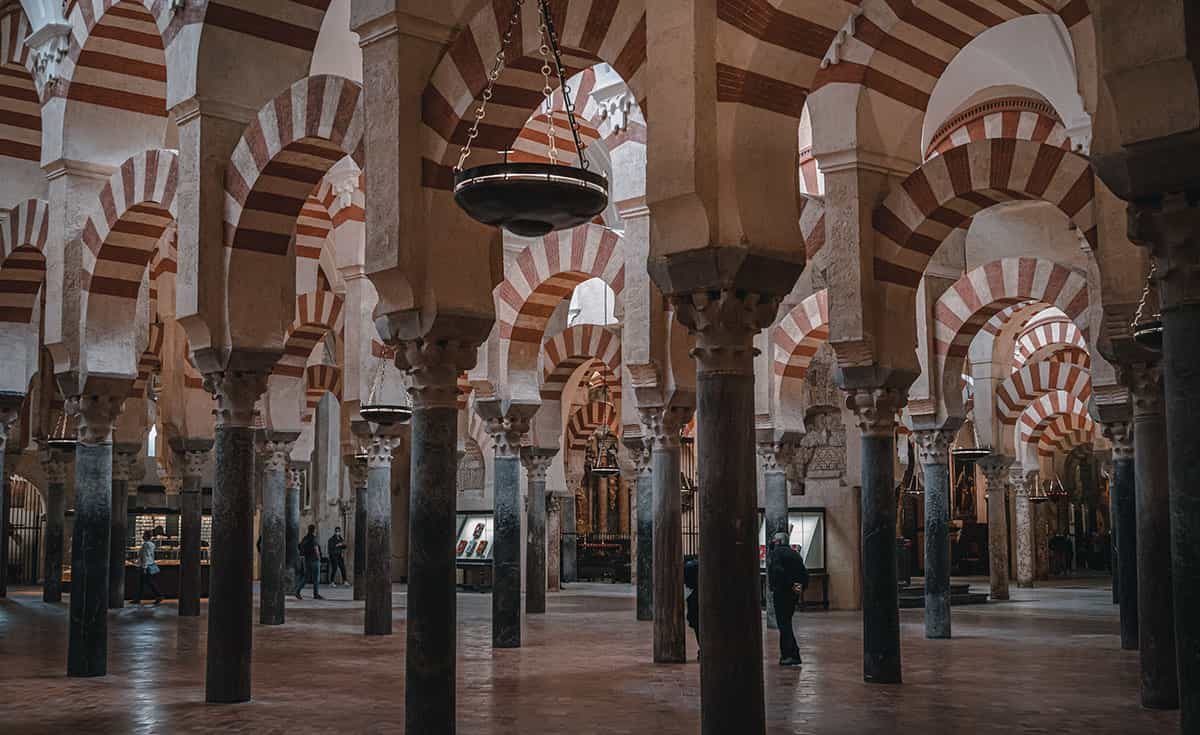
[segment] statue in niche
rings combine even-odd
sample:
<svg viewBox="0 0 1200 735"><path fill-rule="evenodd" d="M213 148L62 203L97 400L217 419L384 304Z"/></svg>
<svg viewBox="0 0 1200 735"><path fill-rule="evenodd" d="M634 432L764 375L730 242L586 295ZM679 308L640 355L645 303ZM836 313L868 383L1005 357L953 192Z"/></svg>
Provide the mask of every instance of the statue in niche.
<svg viewBox="0 0 1200 735"><path fill-rule="evenodd" d="M954 502L954 517L960 519L974 521L977 515L976 502L975 463L973 460L959 460L957 464L957 475L955 479Z"/></svg>

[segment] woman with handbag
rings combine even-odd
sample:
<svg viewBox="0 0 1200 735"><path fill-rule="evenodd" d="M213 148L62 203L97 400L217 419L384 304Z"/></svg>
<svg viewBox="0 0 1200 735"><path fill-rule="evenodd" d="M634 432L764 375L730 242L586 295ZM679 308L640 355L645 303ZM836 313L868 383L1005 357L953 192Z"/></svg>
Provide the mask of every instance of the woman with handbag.
<svg viewBox="0 0 1200 735"><path fill-rule="evenodd" d="M138 606L142 604L144 586L148 584L155 597L154 605L159 605L163 599L162 595L156 584L154 577L160 570L155 560L156 546L152 540L152 532L148 530L143 533L143 542L139 554L139 565L140 571L137 598Z"/></svg>

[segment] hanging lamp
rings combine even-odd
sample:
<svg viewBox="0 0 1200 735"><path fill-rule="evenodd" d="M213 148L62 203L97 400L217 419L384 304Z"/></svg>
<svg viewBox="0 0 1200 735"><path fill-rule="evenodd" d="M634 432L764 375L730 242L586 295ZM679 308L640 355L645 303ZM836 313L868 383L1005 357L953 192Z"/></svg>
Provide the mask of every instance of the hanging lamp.
<svg viewBox="0 0 1200 735"><path fill-rule="evenodd" d="M77 421L73 415L68 415L66 411L62 411L57 416L50 435L46 439L46 444L49 449L67 452L73 452L77 444Z"/></svg>
<svg viewBox="0 0 1200 735"><path fill-rule="evenodd" d="M374 374L366 403L360 406L359 413L364 420L382 426L391 426L406 422L411 418L412 412L411 406L406 404L391 404L379 403L377 399L383 376L387 363L381 359Z"/></svg>
<svg viewBox="0 0 1200 735"><path fill-rule="evenodd" d="M610 434L607 426L602 425L589 443L586 460L589 466L591 475L606 477L619 474L620 470L617 460L616 438Z"/></svg>
<svg viewBox="0 0 1200 735"><path fill-rule="evenodd" d="M1048 489L1044 488L1040 482L1035 482L1033 488L1028 497L1028 502L1035 504L1041 504L1049 501L1053 498L1049 495Z"/></svg>
<svg viewBox="0 0 1200 735"><path fill-rule="evenodd" d="M968 418L966 423L969 423L971 428L971 437L973 442L973 446L967 447L957 447L951 451L952 456L957 460L967 460L972 461L977 460L990 454L992 449L980 446L978 434L974 421Z"/></svg>
<svg viewBox="0 0 1200 735"><path fill-rule="evenodd" d="M506 52L519 25L524 0L515 0L509 21L466 141L454 170L454 196L457 203L470 217L486 225L501 227L518 236L536 237L589 222L607 208L609 187L605 176L589 171L563 67L560 46L547 0L537 0L540 21L543 91L546 100L549 146L548 153L549 163L510 163L507 150L502 163L465 168L496 83L506 63ZM579 161L578 166L560 164L558 160L551 80L555 71L562 92L564 105Z"/></svg>
<svg viewBox="0 0 1200 735"><path fill-rule="evenodd" d="M1162 350L1163 325L1160 313L1146 314L1146 308L1151 295L1153 281L1157 268L1157 263L1155 258L1151 255L1150 267L1142 294L1131 327L1134 340L1148 349L1158 351Z"/></svg>

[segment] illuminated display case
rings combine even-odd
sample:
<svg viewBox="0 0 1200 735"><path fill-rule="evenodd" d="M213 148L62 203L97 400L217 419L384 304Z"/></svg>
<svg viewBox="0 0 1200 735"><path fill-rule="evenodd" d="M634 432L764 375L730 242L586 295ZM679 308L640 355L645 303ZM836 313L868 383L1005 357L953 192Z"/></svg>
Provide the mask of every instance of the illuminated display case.
<svg viewBox="0 0 1200 735"><path fill-rule="evenodd" d="M789 509L790 542L792 547L798 550L802 554L805 565L810 572L822 572L825 568L825 510L820 508ZM765 568L766 547L765 528L765 516L760 512L758 535L760 566Z"/></svg>
<svg viewBox="0 0 1200 735"><path fill-rule="evenodd" d="M465 564L476 564L491 563L492 559L494 540L494 517L490 514L479 513L466 515L460 529L455 549L456 561Z"/></svg>

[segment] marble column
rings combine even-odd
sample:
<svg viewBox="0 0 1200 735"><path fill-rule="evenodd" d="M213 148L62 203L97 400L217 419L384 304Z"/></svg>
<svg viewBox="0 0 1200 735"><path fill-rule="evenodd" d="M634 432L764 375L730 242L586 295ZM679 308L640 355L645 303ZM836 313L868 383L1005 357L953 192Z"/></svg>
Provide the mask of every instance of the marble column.
<svg viewBox="0 0 1200 735"><path fill-rule="evenodd" d="M1015 467L1010 470L1010 484L1014 487L1016 539L1016 558L1017 586L1023 588L1034 587L1034 514L1037 508L1030 500L1031 489L1037 481L1036 470L1026 473L1021 468Z"/></svg>
<svg viewBox="0 0 1200 735"><path fill-rule="evenodd" d="M1139 644L1137 559L1138 555L1136 486L1134 456L1134 435L1132 422L1116 421L1103 424L1103 433L1112 445L1112 480L1110 486L1114 509L1112 530L1117 550L1114 569L1120 614L1121 647L1125 650L1138 650ZM1157 401L1159 426L1163 422L1161 394ZM1161 543L1169 555L1169 538L1161 542L1149 540L1150 544ZM1169 606L1161 606L1168 609L1163 616L1173 625ZM1169 513L1163 513L1163 517L1169 522ZM1170 646L1173 660L1174 645ZM1156 383L1161 390L1161 379Z"/></svg>
<svg viewBox="0 0 1200 735"><path fill-rule="evenodd" d="M1172 609L1172 600L1179 590L1173 579L1180 566L1171 546L1172 516L1175 510L1174 444L1170 438L1169 408L1164 407L1163 371L1159 363L1120 367L1120 374L1133 398L1134 506L1136 533L1134 554L1136 558L1137 640L1141 665L1141 699L1143 706L1159 709L1173 709L1180 706L1184 687L1184 673L1190 666L1178 656L1194 657L1196 648L1184 649L1178 646L1180 631L1178 608ZM1200 719L1196 719L1196 729L1200 732ZM1194 536L1192 544L1200 543Z"/></svg>
<svg viewBox="0 0 1200 735"><path fill-rule="evenodd" d="M547 545L546 522L546 475L557 449L546 449L524 446L520 451L520 458L527 474L527 531L525 561L526 597L526 614L540 614L546 612L546 549Z"/></svg>
<svg viewBox="0 0 1200 735"><path fill-rule="evenodd" d="M764 478L764 535L766 547L769 551L774 545L773 538L775 534L789 532L787 484L787 469L795 452L794 444L777 441L772 429L770 437L759 437L758 453L761 460ZM766 621L768 629L778 629L773 602L773 596L769 584L767 588Z"/></svg>
<svg viewBox="0 0 1200 735"><path fill-rule="evenodd" d="M989 556L990 596L992 600L1009 600L1007 508L1007 488L1008 472L1013 462L1013 458L995 454L991 454L980 459L978 464L986 479Z"/></svg>
<svg viewBox="0 0 1200 735"><path fill-rule="evenodd" d="M299 547L301 536L300 529L301 507L300 476L298 472L287 471L286 476L284 523L285 582L288 594L294 592L299 575L307 573L301 566Z"/></svg>
<svg viewBox="0 0 1200 735"><path fill-rule="evenodd" d="M476 409L484 420L494 445L494 526L492 616L493 648L517 648L521 646L522 618L521 579L520 450L521 437L527 432L537 405L503 402L498 399L476 400Z"/></svg>
<svg viewBox="0 0 1200 735"><path fill-rule="evenodd" d="M18 416L24 398L22 394L12 393L0 395L0 598L7 597L8 571L8 544L11 507L11 493L8 480L9 474L7 464L8 440L9 434ZM19 448L13 445L14 456Z"/></svg>
<svg viewBox="0 0 1200 735"><path fill-rule="evenodd" d="M287 560L287 511L288 461L298 435L294 432L272 432L267 433L261 446L263 462L261 521L260 615L259 622L264 625L280 625L286 621L285 600L294 590L294 586L288 587L288 576L285 572Z"/></svg>
<svg viewBox="0 0 1200 735"><path fill-rule="evenodd" d="M457 402L457 372L474 366L476 351L474 342L428 341L401 343L396 364L408 371L412 379L413 412L411 422L412 442L408 608L406 617L405 732L415 735L422 733L454 733L456 713L456 605L455 560L458 407Z"/></svg>
<svg viewBox="0 0 1200 735"><path fill-rule="evenodd" d="M948 639L952 637L950 579L951 575L950 508L951 483L949 473L949 448L958 427L952 425L945 428L916 431L914 435L918 450L918 458L923 471L925 492L924 585L924 626L926 639Z"/></svg>
<svg viewBox="0 0 1200 735"><path fill-rule="evenodd" d="M563 530L560 547L561 551L561 583L574 583L577 579L577 501L578 495L574 492L570 492L562 500L562 517L561 521Z"/></svg>
<svg viewBox="0 0 1200 735"><path fill-rule="evenodd" d="M180 544L180 573L178 614L182 617L198 617L201 610L201 599L203 595L201 554L202 504L202 486L204 473L210 459L213 440L201 438L191 438L172 443L173 447L182 457L182 480L179 491L181 517Z"/></svg>
<svg viewBox="0 0 1200 735"><path fill-rule="evenodd" d="M356 456L348 462L350 481L354 496L354 509L353 590L353 599L358 601L366 599L367 560L367 497L368 471L366 457L360 458Z"/></svg>
<svg viewBox="0 0 1200 735"><path fill-rule="evenodd" d="M549 592L561 592L561 547L562 525L564 498L549 491L546 495L547 529L547 559L546 564L547 588Z"/></svg>
<svg viewBox="0 0 1200 735"><path fill-rule="evenodd" d="M78 441L75 452L75 514L72 547L72 592L70 596L70 614L67 674L73 677L104 676L107 672L107 616L109 559L111 550L112 433L113 425L124 404L124 396L82 395L68 399L68 411L78 415Z"/></svg>
<svg viewBox="0 0 1200 735"><path fill-rule="evenodd" d="M636 497L635 501L636 531L635 545L636 567L636 619L642 621L654 621L653 595L654 589L653 564L654 488L651 467L651 451L643 437L638 435L626 440L625 445L636 469Z"/></svg>
<svg viewBox="0 0 1200 735"><path fill-rule="evenodd" d="M864 666L864 681L871 683L898 684L902 679L899 620L895 478L895 436L896 416L906 403L906 391L893 387L847 389L847 405L856 415L861 433L862 454L861 522L863 571L862 587Z"/></svg>
<svg viewBox="0 0 1200 735"><path fill-rule="evenodd" d="M364 624L364 635L392 635L391 524L391 477L393 453L399 443L396 437L379 433L373 435L367 447L366 538L366 566Z"/></svg>
<svg viewBox="0 0 1200 735"><path fill-rule="evenodd" d="M108 609L120 609L124 607L125 597L125 572L126 552L129 545L128 536L128 507L129 481L133 480L139 459L140 445L135 444L117 443L113 447L111 502L110 545L108 584Z"/></svg>
<svg viewBox="0 0 1200 735"><path fill-rule="evenodd" d="M215 464L212 509L212 541L210 547L210 579L206 668L206 701L210 703L232 703L248 701L251 697L251 680L253 615L254 501L255 431L253 427L256 402L266 389L267 371L231 369L207 374L206 384L217 400L214 451Z"/></svg>
<svg viewBox="0 0 1200 735"><path fill-rule="evenodd" d="M683 562L681 484L681 451L680 432L690 419L694 409L689 404L665 407L639 407L646 440L651 449L651 475L653 487L652 540L653 616L653 660L657 663L682 663L686 661L686 638L685 603L683 597Z"/></svg>
<svg viewBox="0 0 1200 735"><path fill-rule="evenodd" d="M62 575L64 544L65 510L65 492L68 464L73 456L51 449L45 449L40 452L40 458L47 485L47 495L43 584L43 601L49 603L60 603L62 598Z"/></svg>
<svg viewBox="0 0 1200 735"><path fill-rule="evenodd" d="M1048 581L1050 571L1048 542L1049 538L1049 528L1050 518L1054 517L1057 512L1057 502L1052 503L1044 503L1034 507L1034 514L1036 522L1035 529L1035 580L1040 581Z"/></svg>

